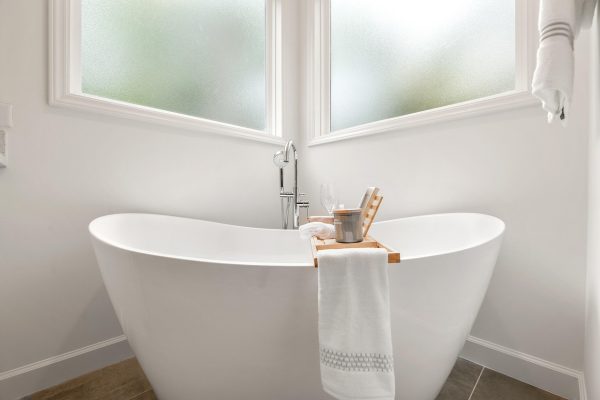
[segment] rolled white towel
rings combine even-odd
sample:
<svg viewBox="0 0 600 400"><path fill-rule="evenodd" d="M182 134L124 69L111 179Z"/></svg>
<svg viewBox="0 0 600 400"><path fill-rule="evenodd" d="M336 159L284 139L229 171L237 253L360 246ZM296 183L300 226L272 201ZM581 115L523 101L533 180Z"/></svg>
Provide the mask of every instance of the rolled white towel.
<svg viewBox="0 0 600 400"><path fill-rule="evenodd" d="M548 122L551 123L557 116L565 126L570 109L570 104L573 90L574 72L574 59L570 39L565 36L558 35L553 37L548 37L541 42L537 54L537 66L534 75L532 86L532 91L534 95L540 99L543 108L548 114Z"/></svg>
<svg viewBox="0 0 600 400"><path fill-rule="evenodd" d="M537 63L532 82L532 93L541 100L543 109L548 113L548 121L552 122L557 116L565 126L570 110L570 104L573 90L574 72L574 41L582 27L589 28L597 0L540 0L540 7L538 25L540 40L537 56Z"/></svg>
<svg viewBox="0 0 600 400"><path fill-rule="evenodd" d="M560 23L568 24L574 34L579 33L579 22L578 20L583 1L581 0L541 0L538 18L538 28L541 33L551 24Z"/></svg>
<svg viewBox="0 0 600 400"><path fill-rule="evenodd" d="M316 236L320 239L330 239L335 237L335 229L334 225L320 222L310 222L299 227L299 232L302 239L309 239L313 236Z"/></svg>
<svg viewBox="0 0 600 400"><path fill-rule="evenodd" d="M537 56L537 63L532 84L532 93L541 100L543 108L548 114L548 121L552 122L557 116L565 125L569 110L573 90L574 68L573 43L579 29L576 19L577 12L576 7L576 0L541 0L538 24L540 40Z"/></svg>

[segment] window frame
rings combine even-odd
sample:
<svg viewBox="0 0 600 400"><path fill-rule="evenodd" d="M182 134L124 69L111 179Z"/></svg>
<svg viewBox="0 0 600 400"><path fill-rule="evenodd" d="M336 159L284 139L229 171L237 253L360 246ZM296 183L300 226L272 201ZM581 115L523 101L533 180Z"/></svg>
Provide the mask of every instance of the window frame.
<svg viewBox="0 0 600 400"><path fill-rule="evenodd" d="M530 92L529 87L535 63L535 55L533 51L537 38L535 17L537 13L533 2L526 0L515 0L515 89L507 92L391 118L358 125L331 132L330 124L330 0L308 0L306 17L307 23L307 39L306 60L307 92L306 101L308 136L308 145L312 146L381 133L403 130L420 126L470 117L522 107L535 105L537 102Z"/></svg>
<svg viewBox="0 0 600 400"><path fill-rule="evenodd" d="M282 31L282 0L265 0L266 12L266 126L264 131L135 104L83 93L81 89L81 0L49 0L49 101L50 105L89 111L141 121L159 123L165 125L219 134L280 145L285 143L283 137Z"/></svg>

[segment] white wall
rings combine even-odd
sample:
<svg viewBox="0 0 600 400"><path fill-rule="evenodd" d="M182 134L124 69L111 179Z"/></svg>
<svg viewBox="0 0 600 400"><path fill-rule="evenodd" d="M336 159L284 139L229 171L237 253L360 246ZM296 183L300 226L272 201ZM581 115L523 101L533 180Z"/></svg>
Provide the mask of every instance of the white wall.
<svg viewBox="0 0 600 400"><path fill-rule="evenodd" d="M591 400L600 398L600 75L600 26L597 19L593 28L592 51L593 59L591 65L592 77L591 81L592 95L592 107L589 146L589 193L588 242L587 308L586 313L585 367L585 374L588 397Z"/></svg>
<svg viewBox="0 0 600 400"><path fill-rule="evenodd" d="M14 104L15 127L9 131L9 167L0 171L0 373L117 336L122 333L109 302L91 248L86 226L94 217L117 212L146 212L179 215L238 224L273 227L279 224L278 173L271 160L277 146L101 116L89 113L49 107L47 101L47 1L0 1L0 101ZM286 107L296 109L295 99L287 99ZM295 135L291 125L285 133ZM287 84L296 85L292 79Z"/></svg>
<svg viewBox="0 0 600 400"><path fill-rule="evenodd" d="M386 196L379 215L381 219L440 212L467 211L488 213L502 218L508 224L504 243L490 288L472 332L476 337L577 370L583 369L586 227L589 35L585 31L577 41L577 75L572 117L567 130L556 124L548 127L545 114L537 106L451 122L311 147L303 146L301 154L304 166L303 175L311 183L306 189L315 205L319 202L319 184L330 181L336 184L346 205L356 203L367 186L378 185Z"/></svg>

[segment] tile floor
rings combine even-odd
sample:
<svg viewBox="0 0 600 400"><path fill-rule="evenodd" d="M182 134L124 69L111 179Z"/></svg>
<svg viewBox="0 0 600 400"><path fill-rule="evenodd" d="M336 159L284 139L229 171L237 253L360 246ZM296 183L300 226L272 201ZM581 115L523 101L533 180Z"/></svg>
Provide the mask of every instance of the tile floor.
<svg viewBox="0 0 600 400"><path fill-rule="evenodd" d="M97 371L92 372L59 385L26 397L23 400L157 400L147 380L136 359L133 358ZM565 400L559 397L463 359L458 359L455 366L441 392L435 400Z"/></svg>
<svg viewBox="0 0 600 400"><path fill-rule="evenodd" d="M463 359L458 359L449 377L436 400L565 400L562 398L504 375Z"/></svg>
<svg viewBox="0 0 600 400"><path fill-rule="evenodd" d="M26 397L21 400L145 400L156 400L151 387L136 359L132 358L87 374L61 384Z"/></svg>

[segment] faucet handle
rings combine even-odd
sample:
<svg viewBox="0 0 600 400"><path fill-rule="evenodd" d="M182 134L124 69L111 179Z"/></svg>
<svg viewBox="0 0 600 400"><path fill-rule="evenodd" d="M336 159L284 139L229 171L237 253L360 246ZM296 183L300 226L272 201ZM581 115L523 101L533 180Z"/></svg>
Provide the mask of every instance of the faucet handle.
<svg viewBox="0 0 600 400"><path fill-rule="evenodd" d="M309 201L303 199L303 198L308 195L305 193L298 193L298 200L299 198L298 204L301 208L302 207L308 208L309 204Z"/></svg>
<svg viewBox="0 0 600 400"><path fill-rule="evenodd" d="M300 214L300 209L305 209L306 213L306 222L308 222L308 218L310 213L309 211L309 207L310 205L309 201L303 199L306 194L304 193L298 193L298 199L297 203L298 209L298 214Z"/></svg>

